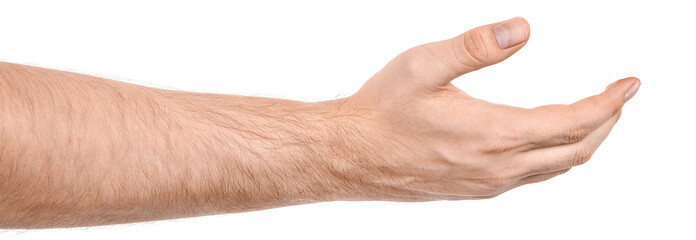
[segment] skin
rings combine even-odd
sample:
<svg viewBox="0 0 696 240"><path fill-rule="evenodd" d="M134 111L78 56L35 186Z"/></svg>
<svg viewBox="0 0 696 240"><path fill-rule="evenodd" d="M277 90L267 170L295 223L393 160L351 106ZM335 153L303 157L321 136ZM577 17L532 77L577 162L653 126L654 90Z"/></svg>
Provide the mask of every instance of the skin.
<svg viewBox="0 0 696 240"><path fill-rule="evenodd" d="M529 36L528 24L519 17L506 22L521 41L497 38L496 24L478 27L452 39L422 45L403 52L365 83L358 92L347 98L312 103L266 98L188 92L151 88L86 75L0 62L0 228L45 228L101 225L239 212L324 201L349 200L428 201L490 198L521 185L547 180L587 161L618 121L624 103L638 90L639 79L628 78L612 83L604 92L569 105L551 105L526 109L496 104L473 98L450 83L456 77L504 60L523 47Z"/></svg>

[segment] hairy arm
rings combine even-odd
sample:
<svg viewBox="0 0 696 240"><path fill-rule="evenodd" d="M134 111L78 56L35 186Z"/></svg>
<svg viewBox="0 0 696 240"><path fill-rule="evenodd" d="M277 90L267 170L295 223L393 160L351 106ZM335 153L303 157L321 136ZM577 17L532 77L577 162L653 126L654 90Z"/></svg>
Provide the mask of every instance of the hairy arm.
<svg viewBox="0 0 696 240"><path fill-rule="evenodd" d="M619 119L623 106L638 90L641 82L635 78L621 79L611 84L601 93L567 105L549 105L528 109L496 104L474 98L449 83L459 76L502 61L521 49L529 39L529 28L525 19L515 18L503 22L477 27L454 38L415 47L400 54L366 82L358 92L347 98L324 102L308 103L275 99L185 92L156 89L71 73L5 63L0 64L0 227L34 228L97 225L227 213L322 201L357 200L428 201L491 198L518 186L547 180L588 161Z"/></svg>
<svg viewBox="0 0 696 240"><path fill-rule="evenodd" d="M330 109L340 102L306 103L275 99L171 91L151 88L66 72L0 62L0 214L0 227L49 227L95 225L244 211L333 199L342 188L337 186L344 181L331 172L341 144L334 122L341 122Z"/></svg>

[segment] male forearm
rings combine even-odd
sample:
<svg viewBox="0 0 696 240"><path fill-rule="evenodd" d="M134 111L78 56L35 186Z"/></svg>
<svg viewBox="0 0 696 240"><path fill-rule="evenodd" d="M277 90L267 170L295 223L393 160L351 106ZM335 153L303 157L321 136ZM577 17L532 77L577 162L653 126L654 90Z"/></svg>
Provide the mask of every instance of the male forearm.
<svg viewBox="0 0 696 240"><path fill-rule="evenodd" d="M150 88L83 75L13 64L1 63L0 68L0 140L0 226L24 228L97 225L243 211L334 199L343 194L345 182L335 161L344 151L340 133L341 119L334 110L341 102L306 103L276 99L182 92Z"/></svg>

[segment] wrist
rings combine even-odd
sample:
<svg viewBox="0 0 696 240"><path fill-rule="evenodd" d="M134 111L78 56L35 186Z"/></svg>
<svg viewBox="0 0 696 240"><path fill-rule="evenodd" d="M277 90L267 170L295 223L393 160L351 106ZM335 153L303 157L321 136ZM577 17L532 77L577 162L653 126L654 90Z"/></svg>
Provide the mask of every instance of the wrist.
<svg viewBox="0 0 696 240"><path fill-rule="evenodd" d="M389 164L389 159L400 153L390 152L392 142L385 141L388 134L384 131L389 131L388 127L389 123L381 122L372 109L363 107L362 103L356 103L352 97L328 101L322 103L329 114L326 123L326 130L328 137L324 146L330 154L326 154L326 160L325 165L338 183L335 187L335 191L332 200L376 200L387 199L382 195L395 184L391 184L388 176L394 166Z"/></svg>
<svg viewBox="0 0 696 240"><path fill-rule="evenodd" d="M331 152L334 153L335 159L331 159L331 171L341 184L337 197L341 200L423 200L422 193L405 186L416 178L421 169L417 168L404 160L409 159L414 155L425 155L413 151L409 146L420 144L421 136L403 135L403 123L391 115L398 115L398 112L390 112L376 111L375 107L354 97L326 102L334 113L328 122L334 137L330 139Z"/></svg>

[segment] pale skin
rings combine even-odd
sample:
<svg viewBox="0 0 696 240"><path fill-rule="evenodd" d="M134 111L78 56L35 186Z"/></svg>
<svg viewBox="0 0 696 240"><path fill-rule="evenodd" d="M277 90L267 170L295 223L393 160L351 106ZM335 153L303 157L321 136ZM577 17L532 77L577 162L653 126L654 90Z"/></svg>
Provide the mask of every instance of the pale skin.
<svg viewBox="0 0 696 240"><path fill-rule="evenodd" d="M0 228L41 228L87 226L167 219L238 212L325 201L352 200L427 201L491 198L516 187L549 179L587 161L618 121L623 106L636 92L640 83L635 77L618 80L601 93L568 105L550 105L527 109L496 104L473 98L450 83L456 77L502 61L524 46L529 37L529 28L525 19L515 18L504 22L478 27L454 38L415 47L400 54L375 75L355 94L346 98L322 102L302 102L278 99L176 91L146 87L86 75L0 62Z"/></svg>

